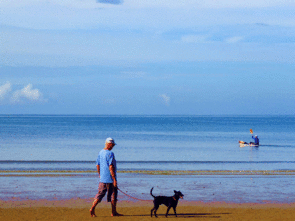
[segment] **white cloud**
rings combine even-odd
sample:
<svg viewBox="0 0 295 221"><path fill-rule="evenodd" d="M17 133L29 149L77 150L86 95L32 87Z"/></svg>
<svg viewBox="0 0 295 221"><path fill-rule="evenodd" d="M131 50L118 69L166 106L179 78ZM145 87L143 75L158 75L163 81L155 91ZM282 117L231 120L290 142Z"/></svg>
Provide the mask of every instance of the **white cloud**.
<svg viewBox="0 0 295 221"><path fill-rule="evenodd" d="M13 94L13 97L11 98L12 102L16 103L19 102L26 100L33 101L43 101L41 92L37 89L32 89L32 84L28 84L28 85L23 88L23 89L15 91Z"/></svg>
<svg viewBox="0 0 295 221"><path fill-rule="evenodd" d="M0 86L0 100L4 99L4 98L7 94L10 90L11 92L11 85L8 81L6 84Z"/></svg>
<svg viewBox="0 0 295 221"><path fill-rule="evenodd" d="M170 99L171 101L170 97L165 94L161 94L158 96L162 99L162 103L163 101L165 105L168 106L170 105Z"/></svg>
<svg viewBox="0 0 295 221"><path fill-rule="evenodd" d="M77 0L61 0L63 1L57 0L53 0L49 1L39 0L1 0L0 3L0 7L7 8L23 7L28 6L32 7L40 5L45 5L49 6L52 5L66 7L70 8L87 9L101 8L103 6L104 8L109 7L111 7L108 5L116 5L121 4L125 1L121 0L89 0L85 1Z"/></svg>
<svg viewBox="0 0 295 221"><path fill-rule="evenodd" d="M290 0L242 0L238 1L234 0L224 0L220 1L212 0L187 0L183 1L177 0L149 0L145 1L131 0L89 0L85 1L77 0L62 0L64 1L56 0L47 1L41 0L0 0L0 7L14 7L33 6L38 4L55 5L59 5L68 7L73 8L95 8L103 6L106 7L109 5L116 5L120 4L127 7L132 8L193 8L191 7L200 8L222 8L261 7L269 7L290 6L294 6L295 2ZM113 3L111 4L105 4L107 3Z"/></svg>
<svg viewBox="0 0 295 221"><path fill-rule="evenodd" d="M236 43L242 41L244 38L240 36L234 36L236 37L231 37L226 39L225 42L228 43Z"/></svg>
<svg viewBox="0 0 295 221"><path fill-rule="evenodd" d="M175 9L184 8L242 8L249 7L247 8L262 7L267 7L290 6L294 6L295 4L293 1L287 0L239 0L241 1L231 0L188 0L183 1L177 0L149 0L145 1L131 0L124 0L124 5L129 7L148 8L177 8Z"/></svg>
<svg viewBox="0 0 295 221"><path fill-rule="evenodd" d="M0 12L1 27L0 38L4 39L3 44L4 49L0 54L3 58L2 65L13 66L77 66L120 63L133 62L151 62L195 60L236 60L237 57L226 51L231 50L235 53L245 53L239 58L254 60L252 54L260 60L271 61L278 59L285 62L292 60L289 56L294 50L289 46L290 42L282 44L281 50L272 52L273 47L277 47L276 43L287 38L291 41L294 36L295 21L292 16L292 1L256 0L243 1L189 0L184 1L174 0L147 0L143 1L133 0L125 0L119 5L101 3L97 0L65 0L61 1L55 0L48 1L40 0L1 0L0 8L7 7ZM265 53L265 42L261 41L254 45L247 44L246 50L238 48L233 44L244 40L239 35L245 35L250 42L266 38L271 42L266 46L270 53ZM269 5L269 7L262 7L258 14L256 9L245 8L241 5ZM265 27L242 30L243 26L249 27L254 24L269 24L269 27ZM241 9L219 9L219 5L241 6ZM128 74L125 78L143 78L141 73L135 74ZM225 49L223 43L230 43L233 47ZM234 38L224 39L226 35ZM281 8L270 5L285 6ZM264 53L268 56L259 56ZM147 74L144 78L151 77ZM281 28L285 28L282 33Z"/></svg>

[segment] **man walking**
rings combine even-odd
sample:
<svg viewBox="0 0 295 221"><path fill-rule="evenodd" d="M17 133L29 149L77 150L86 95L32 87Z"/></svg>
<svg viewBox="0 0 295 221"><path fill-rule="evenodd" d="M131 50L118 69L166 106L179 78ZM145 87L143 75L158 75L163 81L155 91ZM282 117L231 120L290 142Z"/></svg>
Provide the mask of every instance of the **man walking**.
<svg viewBox="0 0 295 221"><path fill-rule="evenodd" d="M111 202L112 210L112 216L123 216L116 211L117 197L118 190L116 172L116 162L114 153L111 151L116 144L115 143L114 139L110 138L107 138L105 143L105 147L99 153L96 163L97 171L99 175L100 179L98 190L98 192L95 197L92 206L90 210L90 213L91 217L96 217L95 212L95 208L101 201L107 192L107 202Z"/></svg>

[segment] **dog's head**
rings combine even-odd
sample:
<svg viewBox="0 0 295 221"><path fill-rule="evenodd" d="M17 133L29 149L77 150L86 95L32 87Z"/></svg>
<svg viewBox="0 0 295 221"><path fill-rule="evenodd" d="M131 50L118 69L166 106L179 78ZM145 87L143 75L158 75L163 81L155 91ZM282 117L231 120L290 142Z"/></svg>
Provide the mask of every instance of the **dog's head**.
<svg viewBox="0 0 295 221"><path fill-rule="evenodd" d="M175 196L179 198L183 199L183 197L184 195L179 191L174 190Z"/></svg>

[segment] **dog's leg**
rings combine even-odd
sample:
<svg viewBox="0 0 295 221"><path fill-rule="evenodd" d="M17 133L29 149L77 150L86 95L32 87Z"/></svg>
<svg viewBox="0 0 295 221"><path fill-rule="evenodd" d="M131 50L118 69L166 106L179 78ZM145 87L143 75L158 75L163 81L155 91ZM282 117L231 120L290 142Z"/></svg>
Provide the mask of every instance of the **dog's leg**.
<svg viewBox="0 0 295 221"><path fill-rule="evenodd" d="M154 207L151 211L151 218L153 215L153 211L155 216L156 218L157 216L157 214L156 213L159 207L158 205L158 207L154 206Z"/></svg>
<svg viewBox="0 0 295 221"><path fill-rule="evenodd" d="M171 207L172 206L168 206L167 211L165 216L167 217L170 209Z"/></svg>
<svg viewBox="0 0 295 221"><path fill-rule="evenodd" d="M153 211L155 210L155 206L151 211L151 218L153 215Z"/></svg>
<svg viewBox="0 0 295 221"><path fill-rule="evenodd" d="M173 207L174 213L177 218L176 207Z"/></svg>
<svg viewBox="0 0 295 221"><path fill-rule="evenodd" d="M155 207L154 212L155 217L158 217L156 211L157 213L157 211L159 207L160 206L155 206L154 209Z"/></svg>

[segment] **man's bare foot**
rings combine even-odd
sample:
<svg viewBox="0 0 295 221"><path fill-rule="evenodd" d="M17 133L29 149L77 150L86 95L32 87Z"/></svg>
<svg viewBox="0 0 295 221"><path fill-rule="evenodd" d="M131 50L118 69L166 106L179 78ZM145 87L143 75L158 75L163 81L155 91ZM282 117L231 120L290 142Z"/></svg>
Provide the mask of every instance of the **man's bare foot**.
<svg viewBox="0 0 295 221"><path fill-rule="evenodd" d="M93 209L90 209L90 213L91 217L96 217L95 212Z"/></svg>
<svg viewBox="0 0 295 221"><path fill-rule="evenodd" d="M120 214L116 212L117 213L112 213L111 215L112 217L117 216L123 216L123 214Z"/></svg>

